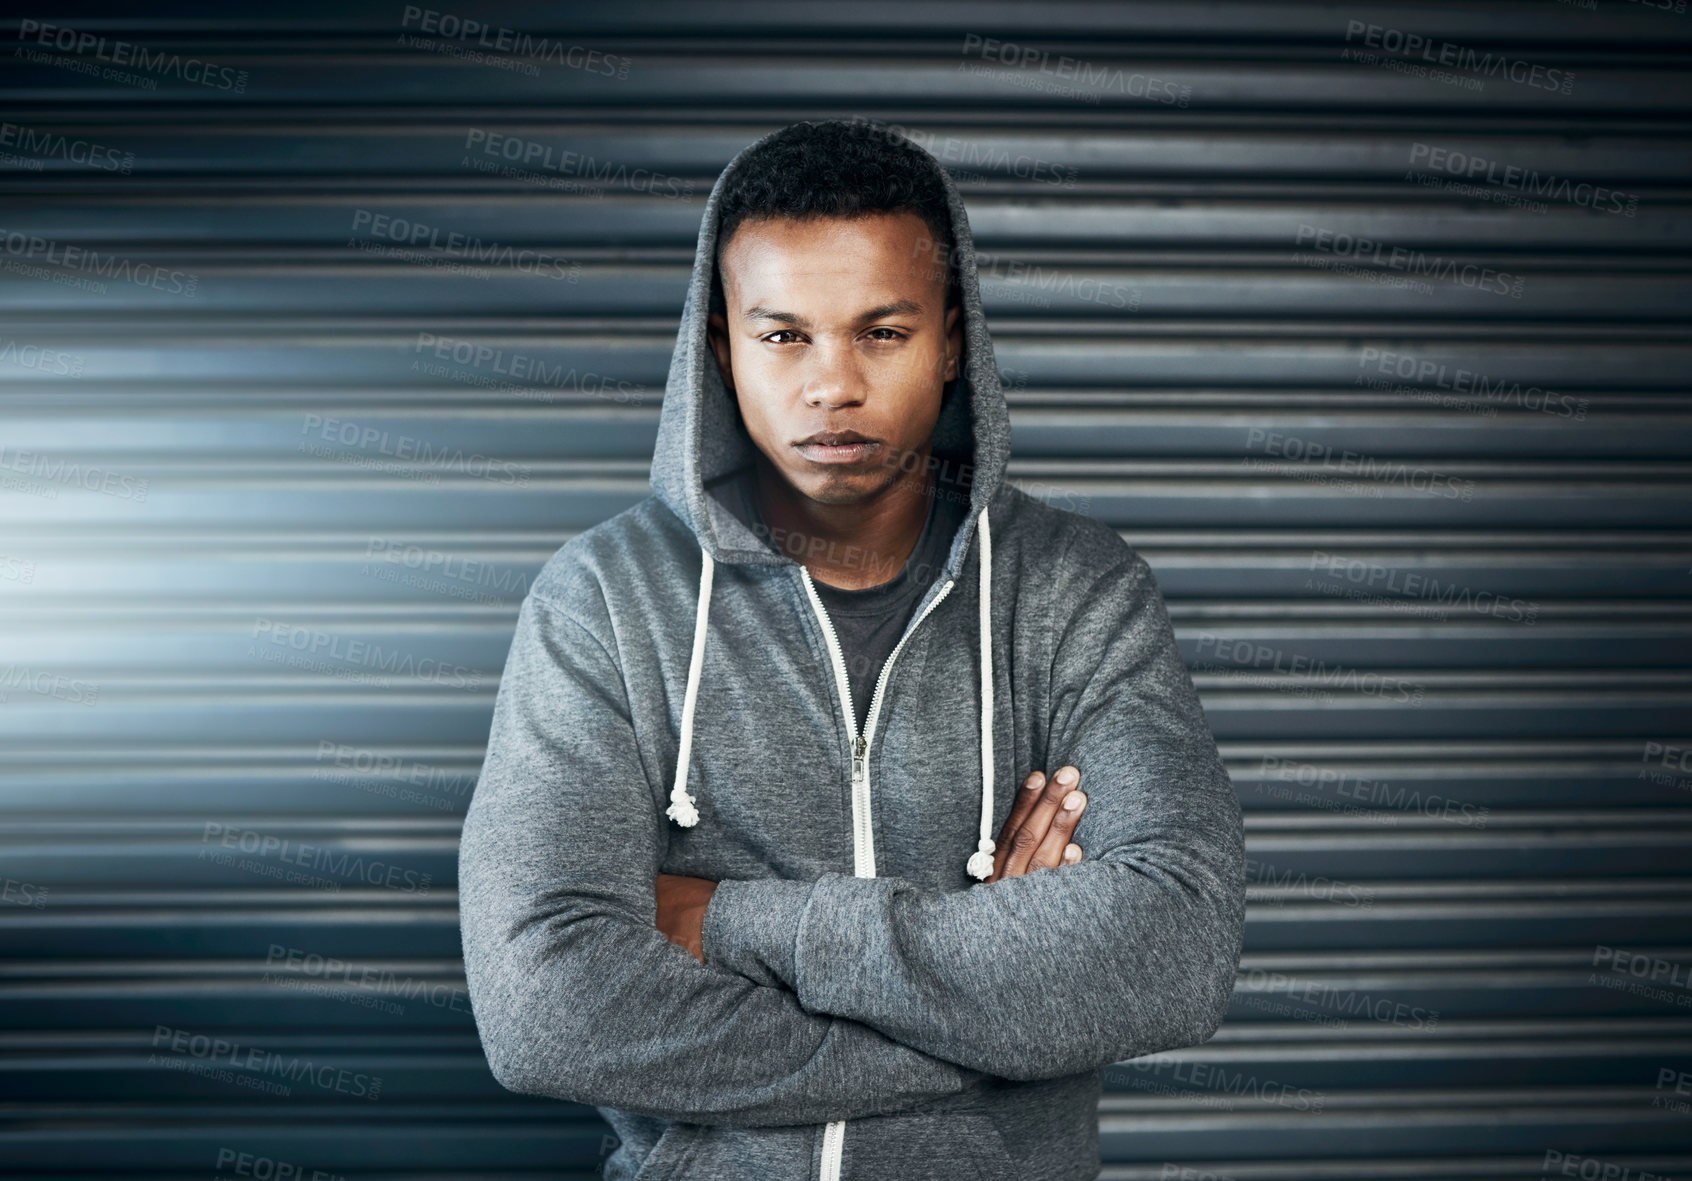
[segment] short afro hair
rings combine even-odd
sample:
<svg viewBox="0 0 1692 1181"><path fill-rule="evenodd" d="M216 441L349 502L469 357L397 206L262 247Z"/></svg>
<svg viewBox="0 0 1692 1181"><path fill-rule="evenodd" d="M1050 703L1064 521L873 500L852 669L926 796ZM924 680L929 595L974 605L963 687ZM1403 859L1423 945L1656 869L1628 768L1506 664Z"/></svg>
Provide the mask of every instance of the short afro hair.
<svg viewBox="0 0 1692 1181"><path fill-rule="evenodd" d="M775 133L746 155L720 194L711 308L718 313L726 310L720 279L721 252L744 221L765 219L852 218L884 213L914 213L926 223L936 259L946 261L946 309L960 300L954 260L955 240L948 198L933 157L894 128L856 119L798 122Z"/></svg>

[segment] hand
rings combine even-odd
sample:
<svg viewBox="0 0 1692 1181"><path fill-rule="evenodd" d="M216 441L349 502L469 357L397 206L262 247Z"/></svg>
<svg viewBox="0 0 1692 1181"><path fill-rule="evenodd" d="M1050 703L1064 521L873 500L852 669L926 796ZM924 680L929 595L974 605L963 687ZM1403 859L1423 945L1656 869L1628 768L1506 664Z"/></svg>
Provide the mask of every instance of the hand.
<svg viewBox="0 0 1692 1181"><path fill-rule="evenodd" d="M703 964L705 960L702 944L702 927L706 910L718 883L707 879L684 875L658 873L656 881L656 927L671 941L690 953Z"/></svg>
<svg viewBox="0 0 1692 1181"><path fill-rule="evenodd" d="M1064 766L1050 780L1041 772L1035 771L1024 782L995 844L994 871L984 882L989 883L1041 869L1080 862L1082 849L1069 840L1087 803L1084 793L1074 789L1080 778L1078 770L1072 766Z"/></svg>

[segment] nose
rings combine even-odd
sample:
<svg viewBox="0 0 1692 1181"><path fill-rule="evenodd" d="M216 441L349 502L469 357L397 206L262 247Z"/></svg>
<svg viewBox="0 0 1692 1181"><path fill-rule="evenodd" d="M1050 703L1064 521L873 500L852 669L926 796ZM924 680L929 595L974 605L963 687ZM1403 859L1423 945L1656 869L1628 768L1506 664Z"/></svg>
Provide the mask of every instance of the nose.
<svg viewBox="0 0 1692 1181"><path fill-rule="evenodd" d="M812 351L811 363L802 385L801 396L808 407L831 409L861 404L865 400L866 386L855 356L850 348L820 345Z"/></svg>

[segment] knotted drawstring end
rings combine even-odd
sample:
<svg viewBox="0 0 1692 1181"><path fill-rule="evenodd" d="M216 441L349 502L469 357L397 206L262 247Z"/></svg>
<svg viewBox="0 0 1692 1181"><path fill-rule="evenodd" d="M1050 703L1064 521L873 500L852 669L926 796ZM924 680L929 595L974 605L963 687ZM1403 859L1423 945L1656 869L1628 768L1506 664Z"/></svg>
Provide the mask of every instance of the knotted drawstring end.
<svg viewBox="0 0 1692 1181"><path fill-rule="evenodd" d="M672 800L666 811L665 815L684 827L691 827L697 824L699 816L692 797L684 790L678 789L672 792Z"/></svg>
<svg viewBox="0 0 1692 1181"><path fill-rule="evenodd" d="M984 838L978 842L978 851L971 855L967 863L967 872L977 879L985 879L991 875L994 867L993 854L996 847L994 840Z"/></svg>

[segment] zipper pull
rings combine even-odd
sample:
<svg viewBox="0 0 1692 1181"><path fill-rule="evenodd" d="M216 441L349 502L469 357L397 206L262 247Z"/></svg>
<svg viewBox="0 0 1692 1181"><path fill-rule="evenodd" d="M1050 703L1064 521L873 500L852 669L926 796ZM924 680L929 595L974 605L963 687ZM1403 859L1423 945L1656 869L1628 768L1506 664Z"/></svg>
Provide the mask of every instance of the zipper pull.
<svg viewBox="0 0 1692 1181"><path fill-rule="evenodd" d="M852 779L854 783L861 783L867 776L866 755L867 743L863 734L855 737L852 761Z"/></svg>

